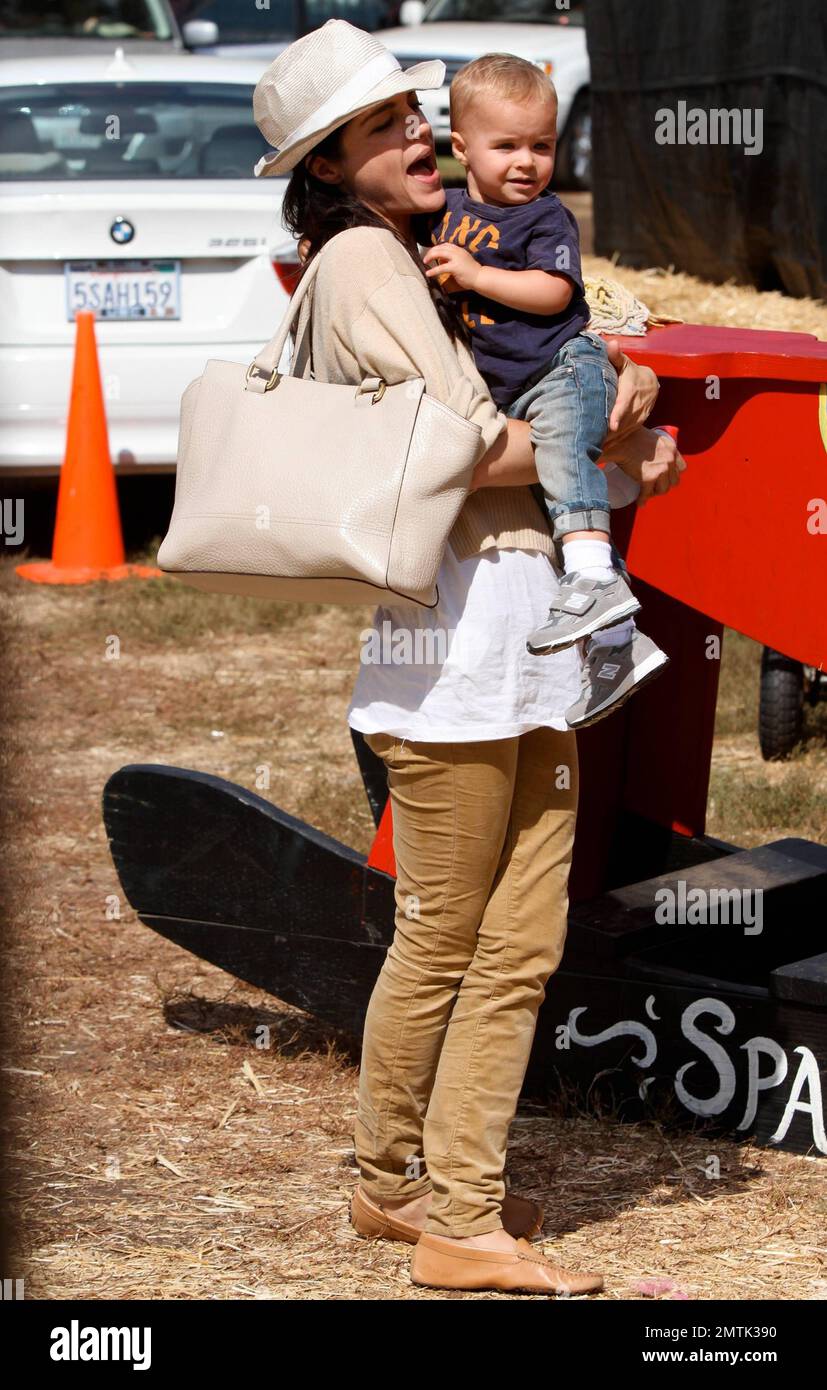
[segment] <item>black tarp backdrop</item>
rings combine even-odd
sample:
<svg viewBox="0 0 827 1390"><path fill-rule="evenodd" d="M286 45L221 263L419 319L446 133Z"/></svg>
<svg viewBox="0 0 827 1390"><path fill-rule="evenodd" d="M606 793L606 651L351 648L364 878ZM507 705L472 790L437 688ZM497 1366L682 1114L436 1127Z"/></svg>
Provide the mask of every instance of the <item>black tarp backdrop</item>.
<svg viewBox="0 0 827 1390"><path fill-rule="evenodd" d="M589 0L585 8L592 79L595 251L631 266L670 265L716 283L729 279L798 296L827 297L827 0ZM657 113L667 108L677 113L682 100L688 109L762 112L762 152L747 155L743 143L659 144L655 130L666 125Z"/></svg>

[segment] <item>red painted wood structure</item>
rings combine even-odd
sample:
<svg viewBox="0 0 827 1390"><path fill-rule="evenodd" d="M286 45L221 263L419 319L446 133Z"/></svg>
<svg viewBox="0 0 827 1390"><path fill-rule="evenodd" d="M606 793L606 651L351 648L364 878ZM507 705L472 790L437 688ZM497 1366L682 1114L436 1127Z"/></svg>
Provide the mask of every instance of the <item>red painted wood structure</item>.
<svg viewBox="0 0 827 1390"><path fill-rule="evenodd" d="M723 627L727 626L818 669L827 666L827 535L818 523L818 509L827 507L827 346L811 335L678 324L619 340L630 357L655 369L662 386L650 423L678 425L681 451L688 464L679 487L641 508L630 506L614 514L614 537L625 557L642 604L639 624L672 658L669 669L616 714L579 734L581 793L577 836L570 891L574 902L658 871L649 853L659 835L704 833ZM367 863L394 875L391 803L388 799Z"/></svg>

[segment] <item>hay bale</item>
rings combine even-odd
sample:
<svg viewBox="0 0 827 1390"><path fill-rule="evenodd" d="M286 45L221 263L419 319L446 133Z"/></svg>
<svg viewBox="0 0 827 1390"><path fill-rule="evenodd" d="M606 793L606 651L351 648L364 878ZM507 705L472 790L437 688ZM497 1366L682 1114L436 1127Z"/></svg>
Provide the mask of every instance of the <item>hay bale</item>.
<svg viewBox="0 0 827 1390"><path fill-rule="evenodd" d="M731 282L717 285L671 269L655 268L636 270L618 265L612 260L594 256L583 256L583 274L590 277L608 276L618 281L644 302L652 313L676 317L688 322L778 331L809 333L822 340L827 340L827 301L790 297L776 291L764 292Z"/></svg>

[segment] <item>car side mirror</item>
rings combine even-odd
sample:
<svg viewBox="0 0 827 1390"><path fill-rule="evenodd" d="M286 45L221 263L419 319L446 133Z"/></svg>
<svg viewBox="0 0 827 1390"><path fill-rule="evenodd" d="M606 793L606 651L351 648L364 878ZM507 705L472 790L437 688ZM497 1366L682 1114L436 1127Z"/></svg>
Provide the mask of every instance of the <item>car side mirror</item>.
<svg viewBox="0 0 827 1390"><path fill-rule="evenodd" d="M219 30L216 22L203 20L192 20L185 23L182 28L182 35L184 43L188 48L194 48L215 45L219 40Z"/></svg>
<svg viewBox="0 0 827 1390"><path fill-rule="evenodd" d="M404 0L399 11L399 21L402 26L414 26L419 25L422 21L426 6L422 0Z"/></svg>

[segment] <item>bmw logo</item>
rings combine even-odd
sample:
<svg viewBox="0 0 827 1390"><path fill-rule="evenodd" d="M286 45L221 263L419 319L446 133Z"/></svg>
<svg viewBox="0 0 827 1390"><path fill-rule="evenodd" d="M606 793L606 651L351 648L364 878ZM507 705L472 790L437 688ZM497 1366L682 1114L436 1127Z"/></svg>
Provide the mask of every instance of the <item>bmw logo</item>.
<svg viewBox="0 0 827 1390"><path fill-rule="evenodd" d="M110 228L110 234L113 240L118 244L124 244L130 242L134 238L135 230L133 224L126 219L120 216L115 219Z"/></svg>

